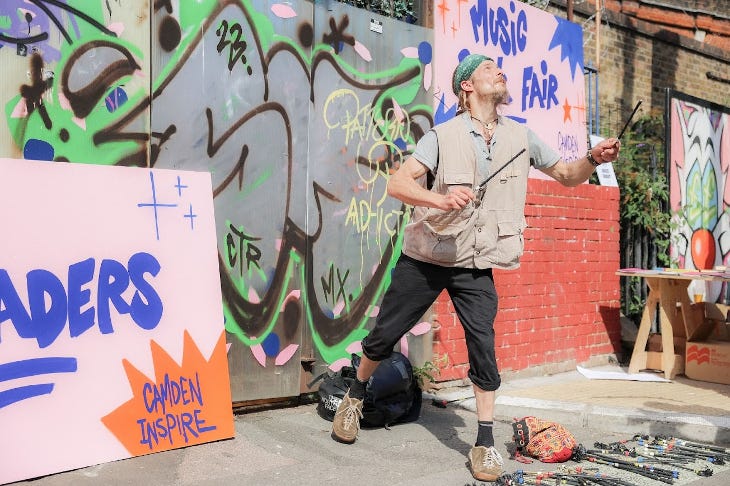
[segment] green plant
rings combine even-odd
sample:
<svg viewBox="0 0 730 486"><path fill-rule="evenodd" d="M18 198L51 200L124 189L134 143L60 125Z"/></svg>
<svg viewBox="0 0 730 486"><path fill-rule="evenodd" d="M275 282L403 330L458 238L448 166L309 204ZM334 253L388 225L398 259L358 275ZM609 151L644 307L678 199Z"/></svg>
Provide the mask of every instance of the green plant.
<svg viewBox="0 0 730 486"><path fill-rule="evenodd" d="M413 366L413 374L422 390L429 390L436 381L436 377L439 373L441 368L448 365L448 354L443 354L445 355L435 357L436 363L429 361L425 362L422 366Z"/></svg>
<svg viewBox="0 0 730 486"><path fill-rule="evenodd" d="M430 388L431 384L435 383L435 374L438 374L438 368L430 361L426 361L421 367L413 366L413 373L421 389L426 389Z"/></svg>
<svg viewBox="0 0 730 486"><path fill-rule="evenodd" d="M620 215L621 227L634 226L646 231L657 247L656 255L658 262L664 265L670 265L668 253L671 215L667 210L669 193L664 168L664 142L663 138L664 128L663 120L658 117L647 116L637 121L632 127L622 145L620 160L614 167L621 194L620 205Z"/></svg>
<svg viewBox="0 0 730 486"><path fill-rule="evenodd" d="M665 174L664 151L664 121L662 117L649 115L641 118L633 124L622 139L621 153L617 162L613 164L620 191L620 226L621 266L649 268L656 266L672 266L669 251L673 223L671 213L668 209L669 192ZM634 320L639 320L646 293L645 283L641 279L621 278L622 312Z"/></svg>
<svg viewBox="0 0 730 486"><path fill-rule="evenodd" d="M382 15L411 23L415 23L417 19L414 8L414 0L337 0L341 2Z"/></svg>

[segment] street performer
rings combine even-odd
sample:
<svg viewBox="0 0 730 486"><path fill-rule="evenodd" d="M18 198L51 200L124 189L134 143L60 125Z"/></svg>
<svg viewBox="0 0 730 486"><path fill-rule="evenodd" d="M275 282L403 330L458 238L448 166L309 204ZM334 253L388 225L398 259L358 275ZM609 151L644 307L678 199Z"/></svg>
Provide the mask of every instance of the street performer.
<svg viewBox="0 0 730 486"><path fill-rule="evenodd" d="M419 140L415 150L389 179L388 194L415 208L405 231L402 253L392 273L392 282L385 295L374 328L362 342L363 355L357 371L357 378L337 410L333 423L332 438L343 443L354 443L358 434L366 384L380 361L389 356L399 339L415 325L443 290L447 290L464 330L470 368L468 373L476 398L478 429L476 440L468 455L471 473L476 480L494 481L503 473L503 459L494 446L493 427L495 393L501 382L496 360L493 323L499 306L491 269L517 269L523 250L524 211L530 165L566 186L575 186L586 181L598 165L616 160L620 149L619 139L610 138L591 148L583 158L566 163L530 129L498 113L498 108L510 99L503 72L492 59L480 54L470 54L463 58L453 73L452 87L459 100L458 111L454 118L434 127ZM427 176L432 176L433 185L426 184Z"/></svg>

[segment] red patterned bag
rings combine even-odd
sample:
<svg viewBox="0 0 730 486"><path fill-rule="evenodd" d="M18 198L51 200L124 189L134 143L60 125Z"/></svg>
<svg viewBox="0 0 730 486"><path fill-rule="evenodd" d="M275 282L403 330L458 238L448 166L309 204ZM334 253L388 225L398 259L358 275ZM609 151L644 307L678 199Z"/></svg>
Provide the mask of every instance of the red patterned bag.
<svg viewBox="0 0 730 486"><path fill-rule="evenodd" d="M577 445L575 438L566 428L555 422L543 420L533 416L527 416L520 419L514 418L513 428L516 447L515 459L524 463L532 462L527 456L537 459L542 462L550 463L565 462L572 457L573 450Z"/></svg>

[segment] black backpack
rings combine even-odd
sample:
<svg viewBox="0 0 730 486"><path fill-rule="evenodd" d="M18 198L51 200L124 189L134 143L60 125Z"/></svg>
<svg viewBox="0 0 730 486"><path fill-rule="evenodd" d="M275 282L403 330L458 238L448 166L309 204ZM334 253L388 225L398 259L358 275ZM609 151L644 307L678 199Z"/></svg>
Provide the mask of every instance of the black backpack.
<svg viewBox="0 0 730 486"><path fill-rule="evenodd" d="M360 422L362 427L387 427L394 424L416 421L420 414L422 395L421 390L414 376L411 363L403 354L394 351L389 358L382 360L367 385L363 406L363 417ZM317 413L325 419L331 422L342 399L355 379L357 369L361 358L353 353L352 358L352 366L346 366L337 372L327 372L317 377L309 386L322 379L318 392L319 398Z"/></svg>

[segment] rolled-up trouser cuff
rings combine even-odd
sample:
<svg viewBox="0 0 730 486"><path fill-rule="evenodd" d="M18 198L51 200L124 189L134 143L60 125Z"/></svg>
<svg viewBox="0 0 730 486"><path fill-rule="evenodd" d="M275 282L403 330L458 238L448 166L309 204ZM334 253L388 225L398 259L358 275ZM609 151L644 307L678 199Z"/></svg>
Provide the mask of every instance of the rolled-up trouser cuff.
<svg viewBox="0 0 730 486"><path fill-rule="evenodd" d="M471 370L468 372L468 376L472 383L481 389L485 391L496 391L500 387L501 383L501 378L498 376L496 381L488 381L480 379L473 374Z"/></svg>

